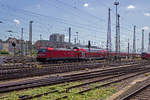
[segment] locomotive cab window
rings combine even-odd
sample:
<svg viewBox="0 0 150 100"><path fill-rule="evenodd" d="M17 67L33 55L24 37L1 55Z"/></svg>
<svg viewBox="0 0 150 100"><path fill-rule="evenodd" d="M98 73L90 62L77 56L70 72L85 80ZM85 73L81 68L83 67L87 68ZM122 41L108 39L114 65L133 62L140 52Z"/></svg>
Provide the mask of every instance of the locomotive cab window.
<svg viewBox="0 0 150 100"><path fill-rule="evenodd" d="M46 52L46 49L41 49L37 51L39 52L37 53L42 53Z"/></svg>

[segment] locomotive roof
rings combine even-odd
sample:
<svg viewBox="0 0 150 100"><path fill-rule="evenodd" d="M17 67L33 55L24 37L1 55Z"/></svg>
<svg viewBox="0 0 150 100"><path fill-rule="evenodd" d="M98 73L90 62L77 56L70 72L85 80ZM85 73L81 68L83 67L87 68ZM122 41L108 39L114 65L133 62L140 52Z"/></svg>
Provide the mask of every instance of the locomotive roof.
<svg viewBox="0 0 150 100"><path fill-rule="evenodd" d="M54 50L62 50L69 51L76 50L78 49L74 49L60 48L51 48L47 47L49 48L42 47L44 48L39 48L41 49ZM91 47L90 52L106 52L106 50L102 49L98 49L92 48ZM88 52L89 50L90 49L84 48L79 48L78 51Z"/></svg>
<svg viewBox="0 0 150 100"><path fill-rule="evenodd" d="M43 47L43 48L40 49L54 50L59 50L68 51L72 51L72 50L76 51L89 52L89 49L87 48L80 48L77 50L78 49L74 49L60 48L52 48L48 47L48 48ZM104 49L90 48L90 52L103 52L103 53L108 51ZM111 51L111 53L117 53L115 51ZM128 53L126 52L120 52L126 54ZM137 54L139 53L134 53L136 54ZM133 53L129 53L132 54L133 54ZM144 51L144 53L145 53L145 52Z"/></svg>

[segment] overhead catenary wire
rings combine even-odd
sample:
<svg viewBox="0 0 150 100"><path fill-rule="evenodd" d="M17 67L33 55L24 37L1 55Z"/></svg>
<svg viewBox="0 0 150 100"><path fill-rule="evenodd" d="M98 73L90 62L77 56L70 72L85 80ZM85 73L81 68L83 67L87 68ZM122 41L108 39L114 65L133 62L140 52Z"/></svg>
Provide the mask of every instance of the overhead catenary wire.
<svg viewBox="0 0 150 100"><path fill-rule="evenodd" d="M99 28L99 30L97 26L96 28L95 25L90 25L90 23L93 23L91 22L90 21L88 25L87 23L85 24L76 22L72 22L72 21L61 18L59 18L51 16L47 15L49 16L45 15L36 13L21 9L20 9L13 7L7 6L6 4L6 7L4 3L3 6L5 6L5 7L10 9L11 10L13 9L14 12L15 10L18 11L23 12L22 14L26 15L26 14L33 18L33 17L37 19L37 24L39 24L39 26L47 28L49 30L49 26L46 21L45 23L41 22L40 23L40 19L44 18L49 19L47 18L54 19L52 18L57 19L57 22L62 24L60 26L66 25L64 28L71 27L69 26L73 27L77 28L75 29L86 30L91 31L92 34L97 32L98 33L103 32L101 33L106 33L105 29L104 31L100 31L102 30L104 30ZM87 12L83 10L76 7L72 9L77 9L78 11L83 13L89 16L91 16L91 18L96 18L94 19L100 20L100 21L105 23L106 21L102 19L102 21L100 17L97 17L97 16ZM39 31L45 31L47 30L46 29L42 29L42 30ZM73 6L69 4L70 8L74 7ZM128 30L128 28L122 27L126 30ZM64 1L56 0L59 2L63 2ZM64 4L64 5L68 6L68 4L66 5L66 2L65 4L63 3L60 4ZM91 32L87 33L87 34L91 34L89 33ZM54 27L56 27L55 24ZM58 27L59 30L60 27ZM131 32L130 29L129 31ZM80 17L79 15L78 17ZM59 24L57 25L59 26ZM61 29L63 30L63 28ZM22 19L23 21L23 18ZM48 32L49 32L49 31L47 31Z"/></svg>
<svg viewBox="0 0 150 100"><path fill-rule="evenodd" d="M64 24L67 24L68 26L68 24L72 26L78 27L81 28L79 27L83 28L87 27L86 30L88 28L88 30L90 30L94 31L88 27L87 26L83 26L82 24L77 24L79 23L75 24L73 22L73 25L70 21L70 23L65 22L66 20L58 18L57 18L50 16L43 15L39 14L29 11L24 11L28 13L29 13L34 16L40 16L47 17L45 18L51 17L55 19L56 19L60 20L57 22L60 22ZM14 10L22 10L20 11L24 10L23 11L25 10L21 9L14 8ZM95 31L99 32L96 30L95 30ZM11 8L11 10L12 10L12 9ZM62 20L63 20L63 21L62 22Z"/></svg>
<svg viewBox="0 0 150 100"><path fill-rule="evenodd" d="M42 17L49 19L49 18L54 19L59 22L69 23L67 24L72 23L75 25L87 27L90 28L88 27L93 28L95 28L95 26L85 24L74 22L61 18L54 17L49 15L45 15L37 13L30 11L29 11L22 9L17 8L9 6L5 4L2 4L0 1L0 4L1 6L11 10L16 11L14 10L20 11L24 13L30 14L30 16L34 17L32 16L37 17L39 16Z"/></svg>

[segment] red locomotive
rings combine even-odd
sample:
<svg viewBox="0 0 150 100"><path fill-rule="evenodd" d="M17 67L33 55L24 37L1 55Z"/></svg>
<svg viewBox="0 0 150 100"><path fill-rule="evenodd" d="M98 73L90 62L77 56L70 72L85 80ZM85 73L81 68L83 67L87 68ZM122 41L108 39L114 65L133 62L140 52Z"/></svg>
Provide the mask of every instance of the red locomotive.
<svg viewBox="0 0 150 100"><path fill-rule="evenodd" d="M72 49L62 49L46 48L42 48L44 49L39 49L37 55L37 61L43 62L54 61L68 61L66 60L70 61L85 60L93 60L98 59L96 60L100 59L98 60L102 59L105 59L107 55L107 52L108 51L99 49L95 50L90 50L90 51L87 49L81 49L75 48L71 50ZM125 53L121 53L119 54L121 58L124 58L136 56L137 58L138 54L131 54ZM110 55L112 58L116 58L115 57L117 54L114 52L111 52Z"/></svg>
<svg viewBox="0 0 150 100"><path fill-rule="evenodd" d="M147 59L146 60L150 59L150 54L145 52L144 51L141 55L142 60L143 59Z"/></svg>
<svg viewBox="0 0 150 100"><path fill-rule="evenodd" d="M59 49L48 48L44 49L39 49L37 55L37 59L36 57L37 61L45 62L43 61L63 61L70 60L68 61L75 60L83 60L98 59L104 59L106 55L106 51L104 50L90 50L90 53L88 50L84 49L80 49L76 48L72 50L70 49Z"/></svg>

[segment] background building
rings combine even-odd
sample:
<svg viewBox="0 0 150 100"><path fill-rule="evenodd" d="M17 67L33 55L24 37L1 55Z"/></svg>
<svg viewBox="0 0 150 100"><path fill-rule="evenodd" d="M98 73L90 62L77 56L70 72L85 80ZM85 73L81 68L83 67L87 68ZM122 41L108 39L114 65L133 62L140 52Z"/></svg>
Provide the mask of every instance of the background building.
<svg viewBox="0 0 150 100"><path fill-rule="evenodd" d="M56 33L51 35L50 36L49 40L40 40L36 41L34 45L36 49L40 49L41 47L45 47L58 48L68 48L68 49L72 47L72 44L64 41L65 39L65 35Z"/></svg>
<svg viewBox="0 0 150 100"><path fill-rule="evenodd" d="M58 48L69 48L67 49L71 48L72 44L71 44L67 42L54 42L47 40L38 40L37 43L36 41L34 45L36 49L40 49L41 47L45 47Z"/></svg>
<svg viewBox="0 0 150 100"><path fill-rule="evenodd" d="M49 40L40 40L36 41L34 45L35 49L46 48L44 47L57 48L65 48L70 49L76 47L82 48L86 48L89 46L85 45L82 45L78 43L76 44L74 44L67 42L64 41L65 37L65 35L61 34L54 34L50 35L50 36ZM99 47L93 46L90 47L93 48L97 48Z"/></svg>
<svg viewBox="0 0 150 100"><path fill-rule="evenodd" d="M55 33L51 35L50 36L49 40L52 42L64 42L65 36L66 35Z"/></svg>
<svg viewBox="0 0 150 100"><path fill-rule="evenodd" d="M22 40L21 40L14 38L10 38L10 37L5 41L1 41L0 39L0 50L6 51L10 53L8 54L14 54L15 51L16 54L20 54L21 52L21 44L22 46L23 50L22 48L24 56L26 53L27 55L28 49L28 43L30 42ZM15 47L12 46L12 43L15 43Z"/></svg>

